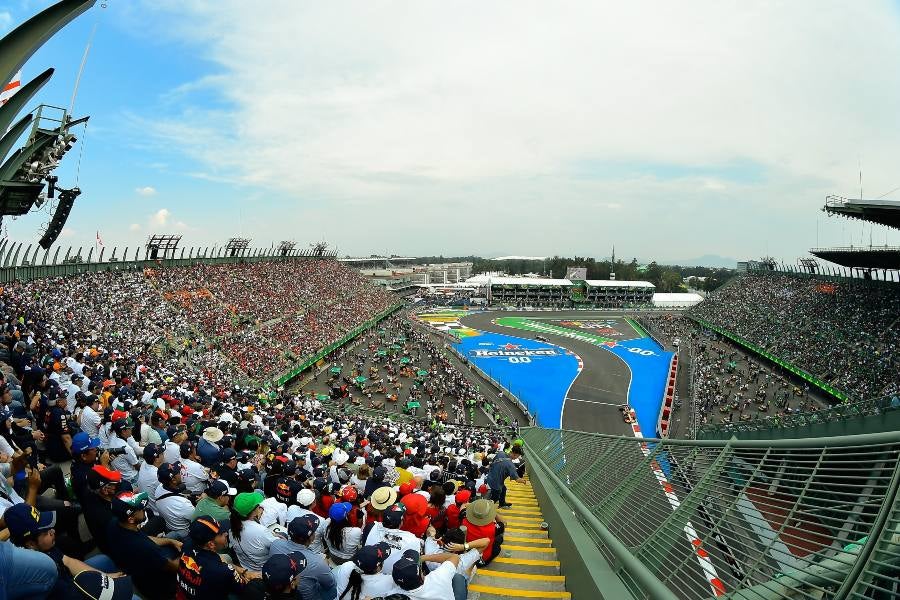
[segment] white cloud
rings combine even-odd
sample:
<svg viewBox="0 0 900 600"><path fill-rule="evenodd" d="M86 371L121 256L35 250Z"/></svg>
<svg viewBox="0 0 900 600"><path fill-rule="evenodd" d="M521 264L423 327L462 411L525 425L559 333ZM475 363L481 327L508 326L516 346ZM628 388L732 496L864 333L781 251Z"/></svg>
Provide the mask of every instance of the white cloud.
<svg viewBox="0 0 900 600"><path fill-rule="evenodd" d="M140 187L134 189L136 193L141 196L147 197L155 195L157 191L154 187L148 186Z"/></svg>
<svg viewBox="0 0 900 600"><path fill-rule="evenodd" d="M0 11L0 32L5 32L11 28L12 23L13 19L11 13L8 11ZM4 84L8 82L4 82Z"/></svg>
<svg viewBox="0 0 900 600"><path fill-rule="evenodd" d="M167 208L162 208L155 213L150 219L151 223L157 225L162 226L166 225L172 213Z"/></svg>
<svg viewBox="0 0 900 600"><path fill-rule="evenodd" d="M70 228L64 227L60 233L60 238L72 238L77 234L76 230Z"/></svg>
<svg viewBox="0 0 900 600"><path fill-rule="evenodd" d="M140 232L142 228L140 224L136 223L132 223L129 227L129 231L132 232Z"/></svg>
<svg viewBox="0 0 900 600"><path fill-rule="evenodd" d="M491 2L388 4L271 2L265 12L243 1L153 0L145 9L169 11L175 19L164 24L175 36L195 42L217 71L178 88L186 107L180 118L152 120L154 134L193 157L204 177L278 189L302 209L320 198L332 214L353 214L359 226L344 227L340 246L365 250L359 241L378 228L414 229L409 238L423 250L445 242L475 250L487 235L511 252L552 253L570 243L571 218L547 232L546 210L578 216L583 223L621 205L621 223L597 234L657 237L652 227L685 229L715 217L708 203L725 201L759 211L759 230L746 221L740 233L723 239L721 253L743 251L780 230L796 247L796 228L814 221L825 192L851 193L858 156L862 156L869 188L882 191L894 187L900 137L892 126L900 100L900 26L896 6L885 0L854 4L811 0L771 4L719 1L671 4L656 2ZM725 181L723 177L657 178L653 165L681 165L699 172L736 163L755 166L760 182ZM572 164L582 162L646 164L647 176L578 181L568 175ZM438 219L457 229L445 239L415 227L422 219ZM190 103L196 89L217 92L225 109ZM462 212L465 206L494 218L471 219ZM774 228L765 217L773 208L783 212ZM733 218L725 210L712 227ZM297 224L283 219L277 225L289 230ZM652 220L624 220L626 212ZM533 228L546 232L536 242Z"/></svg>

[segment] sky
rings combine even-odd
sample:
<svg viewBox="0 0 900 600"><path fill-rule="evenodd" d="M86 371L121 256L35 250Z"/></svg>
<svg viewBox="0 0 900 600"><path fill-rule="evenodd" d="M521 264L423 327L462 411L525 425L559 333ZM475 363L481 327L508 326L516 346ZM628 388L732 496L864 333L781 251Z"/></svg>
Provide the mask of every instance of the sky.
<svg viewBox="0 0 900 600"><path fill-rule="evenodd" d="M92 116L59 170L60 186L83 189L58 244L93 246L98 231L106 247L137 246L151 233L182 233L184 245L210 246L239 235L262 248L289 238L302 246L325 239L342 254L608 256L613 243L618 256L671 262L709 254L744 259L769 255L792 262L816 246L900 244L900 233L825 215L821 210L827 194L860 197L873 198L900 200L900 4L896 0L757 2L730 1L656 2L388 1L102 0L44 45L22 69L26 81L52 65L58 70L36 101L68 107L85 46L92 40L75 103L75 114ZM46 209L5 223L4 234L17 241L36 241L49 218ZM0 34L51 3L47 0L7 0L0 4Z"/></svg>

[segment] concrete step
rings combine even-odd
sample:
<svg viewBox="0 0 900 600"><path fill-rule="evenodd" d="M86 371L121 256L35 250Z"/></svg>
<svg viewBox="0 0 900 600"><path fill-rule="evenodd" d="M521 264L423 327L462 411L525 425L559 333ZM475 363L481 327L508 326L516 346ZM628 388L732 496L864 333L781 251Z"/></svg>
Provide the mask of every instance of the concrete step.
<svg viewBox="0 0 900 600"><path fill-rule="evenodd" d="M494 586L490 586L477 583L473 583L469 585L469 598L473 600L504 600L511 598L535 598L558 599L571 599L571 594L563 590L544 590L528 589L506 588Z"/></svg>
<svg viewBox="0 0 900 600"><path fill-rule="evenodd" d="M538 547L548 546L552 544L552 540L546 538L534 537L518 534L504 535L504 541L508 543L523 545L530 545Z"/></svg>
<svg viewBox="0 0 900 600"><path fill-rule="evenodd" d="M508 544L504 541L501 550L501 557L517 559L538 560L557 560L556 550L551 547L537 548L518 545Z"/></svg>
<svg viewBox="0 0 900 600"><path fill-rule="evenodd" d="M498 571L490 568L477 569L475 583L503 587L513 587L536 590L559 591L564 590L565 576L559 575L514 573L505 571Z"/></svg>
<svg viewBox="0 0 900 600"><path fill-rule="evenodd" d="M558 560L538 559L499 556L490 563L490 568L493 570L517 573L560 575L560 564Z"/></svg>
<svg viewBox="0 0 900 600"><path fill-rule="evenodd" d="M506 529L506 536L512 535L518 537L537 539L548 540L549 538L547 531L539 529L524 529L508 526Z"/></svg>

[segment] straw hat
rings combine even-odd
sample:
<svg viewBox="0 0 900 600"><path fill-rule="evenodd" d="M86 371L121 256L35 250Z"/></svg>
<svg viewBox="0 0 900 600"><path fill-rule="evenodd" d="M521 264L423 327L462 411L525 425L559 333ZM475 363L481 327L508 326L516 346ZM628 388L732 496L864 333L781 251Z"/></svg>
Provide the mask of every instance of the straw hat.
<svg viewBox="0 0 900 600"><path fill-rule="evenodd" d="M215 427L207 427L203 432L203 439L211 443L217 443L223 438L224 434L219 428Z"/></svg>

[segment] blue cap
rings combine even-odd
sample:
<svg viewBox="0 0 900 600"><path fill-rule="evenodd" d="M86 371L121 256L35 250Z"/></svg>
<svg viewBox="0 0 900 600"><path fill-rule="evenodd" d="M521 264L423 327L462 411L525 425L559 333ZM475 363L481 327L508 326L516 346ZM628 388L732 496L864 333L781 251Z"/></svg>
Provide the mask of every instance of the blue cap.
<svg viewBox="0 0 900 600"><path fill-rule="evenodd" d="M312 514L307 514L302 516L296 517L288 524L288 532L292 539L306 540L319 528L319 518Z"/></svg>
<svg viewBox="0 0 900 600"><path fill-rule="evenodd" d="M85 570L77 574L73 580L74 585L82 593L77 597L94 600L131 600L134 590L132 581L129 576L113 577L103 572Z"/></svg>
<svg viewBox="0 0 900 600"><path fill-rule="evenodd" d="M332 505L329 511L329 517L334 522L340 522L345 520L352 509L352 504L347 502L342 502L340 503L336 503Z"/></svg>
<svg viewBox="0 0 900 600"><path fill-rule="evenodd" d="M391 529L395 529L399 528L406 513L406 506L401 503L395 503L386 509L383 514L383 522L384 526Z"/></svg>
<svg viewBox="0 0 900 600"><path fill-rule="evenodd" d="M198 544L203 545L211 541L217 536L230 530L230 521L226 519L220 521L210 516L202 516L195 519L189 526L189 533L191 540Z"/></svg>
<svg viewBox="0 0 900 600"><path fill-rule="evenodd" d="M373 545L365 546L358 550L352 560L354 564L362 570L364 574L374 575L391 553L391 546L384 542Z"/></svg>
<svg viewBox="0 0 900 600"><path fill-rule="evenodd" d="M148 443L143 450L143 457L146 462L150 464L154 463L157 458L163 454L163 450L161 446L155 443Z"/></svg>
<svg viewBox="0 0 900 600"><path fill-rule="evenodd" d="M8 508L3 515L7 527L13 540L23 540L28 537L55 527L56 523L56 513L52 511L39 512L36 508L24 503L19 503Z"/></svg>
<svg viewBox="0 0 900 600"><path fill-rule="evenodd" d="M291 581L294 578L306 568L307 562L305 557L300 552L296 552L289 554L276 554L270 557L265 563L262 569L262 579L268 589L279 589L288 585Z"/></svg>
<svg viewBox="0 0 900 600"><path fill-rule="evenodd" d="M71 449L73 454L80 454L88 450L98 448L101 444L100 438L92 438L85 432L80 432L72 437Z"/></svg>
<svg viewBox="0 0 900 600"><path fill-rule="evenodd" d="M181 474L181 465L179 461L174 463L164 463L158 468L157 475L159 481L163 484L167 484L177 475Z"/></svg>
<svg viewBox="0 0 900 600"><path fill-rule="evenodd" d="M414 550L408 550L403 553L402 557L395 562L392 568L392 576L396 584L405 591L413 590L421 586L424 582L424 578L421 573L420 560L420 553Z"/></svg>

